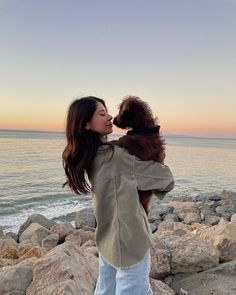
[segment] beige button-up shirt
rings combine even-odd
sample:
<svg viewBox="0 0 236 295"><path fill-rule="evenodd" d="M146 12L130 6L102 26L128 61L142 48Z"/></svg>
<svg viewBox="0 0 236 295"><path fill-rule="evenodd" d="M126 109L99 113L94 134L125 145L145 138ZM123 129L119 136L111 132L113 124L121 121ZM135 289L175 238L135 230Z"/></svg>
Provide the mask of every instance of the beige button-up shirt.
<svg viewBox="0 0 236 295"><path fill-rule="evenodd" d="M102 256L112 265L117 268L125 268L133 265L142 260L152 243L152 235L146 214L139 200L138 190L154 190L161 194L164 194L172 189L174 185L173 175L168 167L159 163L152 161L142 161L125 150L117 146L114 147L114 154L110 146L104 145L99 148L94 160L89 179L92 185L93 195L93 203L94 211L97 222L95 237L96 244Z"/></svg>

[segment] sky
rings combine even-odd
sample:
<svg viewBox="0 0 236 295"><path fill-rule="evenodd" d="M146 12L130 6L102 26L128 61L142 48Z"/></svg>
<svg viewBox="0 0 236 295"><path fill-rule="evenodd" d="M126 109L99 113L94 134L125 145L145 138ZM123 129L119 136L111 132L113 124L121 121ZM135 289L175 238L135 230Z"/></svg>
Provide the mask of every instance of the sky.
<svg viewBox="0 0 236 295"><path fill-rule="evenodd" d="M236 0L118 0L82 0L0 0L0 129L15 129L61 131L65 130L66 113L69 105L74 99L84 96L93 95L105 99L110 115L115 116L122 98L127 95L136 95L149 103L155 116L157 116L163 134L222 137L236 137Z"/></svg>

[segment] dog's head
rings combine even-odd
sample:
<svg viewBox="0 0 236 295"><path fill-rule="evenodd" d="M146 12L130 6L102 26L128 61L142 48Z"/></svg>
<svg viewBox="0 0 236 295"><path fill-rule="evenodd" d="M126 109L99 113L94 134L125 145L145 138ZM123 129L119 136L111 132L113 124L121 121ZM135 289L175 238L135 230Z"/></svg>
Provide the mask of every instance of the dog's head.
<svg viewBox="0 0 236 295"><path fill-rule="evenodd" d="M113 123L118 127L122 129L127 129L131 128L134 129L149 128L155 126L155 120L153 116L150 108L149 105L138 97L134 96L127 96L129 97L125 97L119 107L119 111L118 115L114 118Z"/></svg>

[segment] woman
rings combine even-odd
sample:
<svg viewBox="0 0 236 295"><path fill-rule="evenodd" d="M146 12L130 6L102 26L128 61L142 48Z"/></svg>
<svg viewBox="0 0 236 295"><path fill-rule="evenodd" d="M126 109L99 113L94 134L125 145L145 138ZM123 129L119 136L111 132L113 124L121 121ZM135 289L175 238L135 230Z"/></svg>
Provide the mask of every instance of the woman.
<svg viewBox="0 0 236 295"><path fill-rule="evenodd" d="M115 294L124 295L134 294L138 295L153 294L149 283L150 261L151 232L145 211L139 202L138 190L155 190L163 194L171 190L174 185L173 176L168 167L154 161L142 161L118 146L113 146L106 141L106 136L112 132L112 117L108 114L105 102L101 99L89 96L76 100L69 106L66 130L67 144L63 154L63 163L67 179L66 184L76 193L84 195L92 191L94 211L97 223L95 239L99 252L99 274L94 295L111 295Z"/></svg>

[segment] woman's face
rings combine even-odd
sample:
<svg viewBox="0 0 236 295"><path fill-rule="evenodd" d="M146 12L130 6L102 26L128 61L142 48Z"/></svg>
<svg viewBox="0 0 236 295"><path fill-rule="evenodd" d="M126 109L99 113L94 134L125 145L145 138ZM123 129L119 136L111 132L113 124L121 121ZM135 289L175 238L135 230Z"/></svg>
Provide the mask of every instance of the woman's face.
<svg viewBox="0 0 236 295"><path fill-rule="evenodd" d="M108 134L112 133L113 130L112 129L113 125L111 121L112 120L112 116L108 114L106 109L102 103L98 102L96 104L96 110L93 115L92 119L87 123L85 128L88 130L90 130L96 132L102 136L108 135Z"/></svg>

